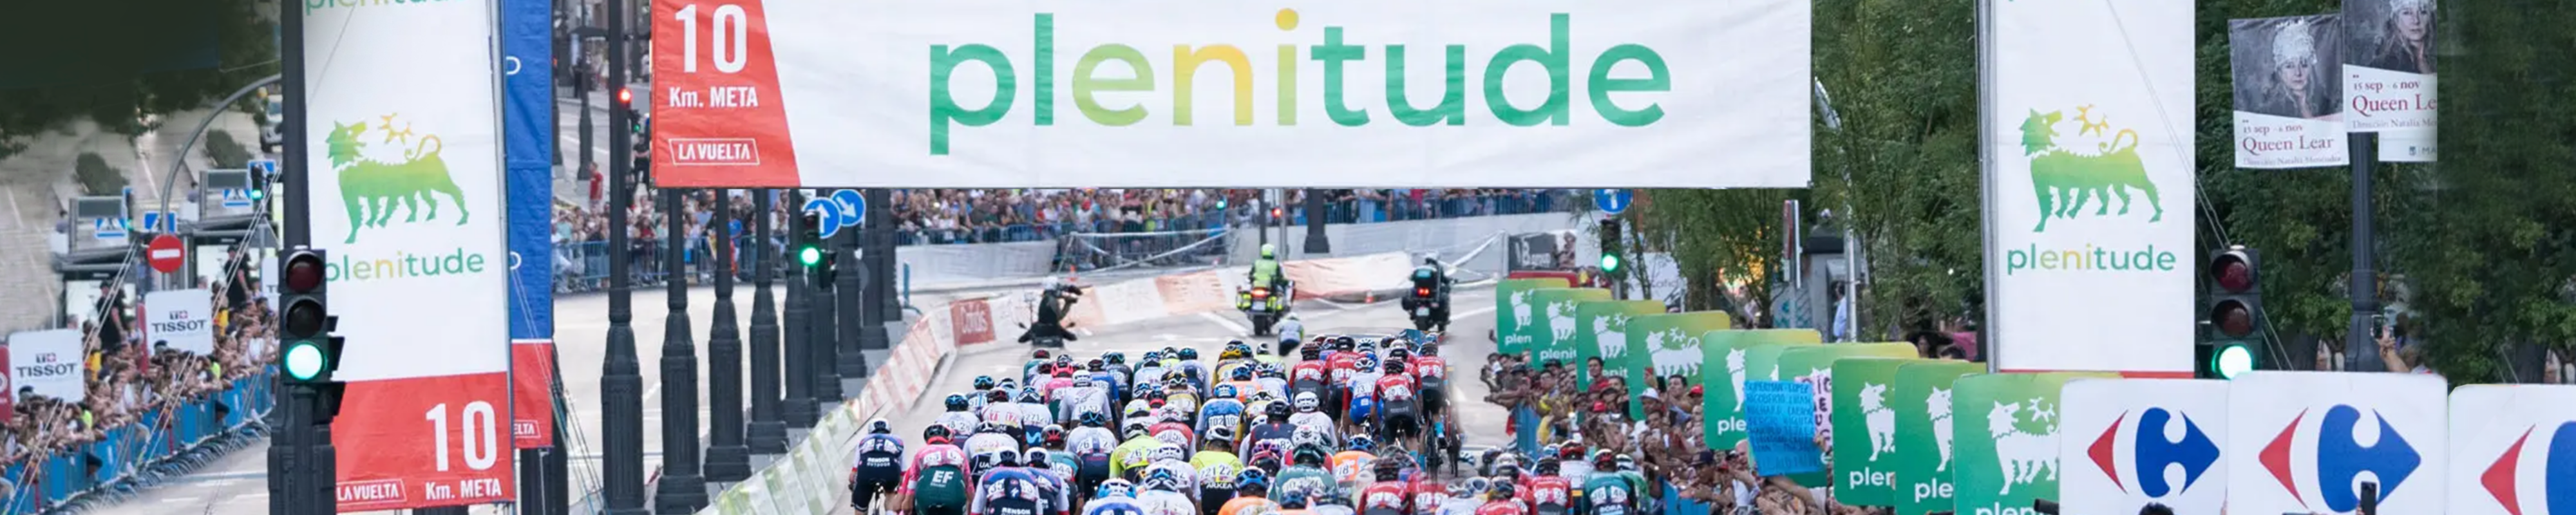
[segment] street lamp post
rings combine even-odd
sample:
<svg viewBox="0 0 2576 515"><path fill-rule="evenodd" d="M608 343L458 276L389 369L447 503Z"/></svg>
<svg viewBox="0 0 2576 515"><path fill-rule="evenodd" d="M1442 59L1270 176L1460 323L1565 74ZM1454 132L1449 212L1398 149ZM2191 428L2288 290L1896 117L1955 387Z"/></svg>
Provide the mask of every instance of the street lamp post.
<svg viewBox="0 0 2576 515"><path fill-rule="evenodd" d="M632 288L629 261L629 211L633 198L630 164L632 133L623 129L629 122L625 110L610 110L609 124L620 129L609 131L611 196L608 226L609 276L609 327L601 379L603 427L603 489L607 515L645 515L640 363L631 323ZM609 82L622 87L627 75L626 14L627 2L613 1L609 3Z"/></svg>
<svg viewBox="0 0 2576 515"><path fill-rule="evenodd" d="M758 454L783 454L786 449L786 427L780 416L780 329L771 292L772 278L783 259L780 253L772 252L772 190L756 190L755 211L754 269L756 267L754 302L750 333L751 420L746 430L749 450Z"/></svg>
<svg viewBox="0 0 2576 515"><path fill-rule="evenodd" d="M732 294L735 280L734 232L731 228L731 209L727 190L719 189L715 191L711 220L705 230L711 234L716 296L708 354L710 409L709 443L705 473L708 480L720 482L738 482L750 477L749 449L744 441L741 344Z"/></svg>
<svg viewBox="0 0 2576 515"><path fill-rule="evenodd" d="M695 346L690 330L687 301L688 274L685 265L687 239L682 220L689 216L682 207L685 200L681 190L664 187L662 191L666 225L662 236L665 243L664 269L668 295L668 311L660 360L662 387L662 422L663 473L655 494L655 512L665 514L689 513L705 507L707 496L699 469L697 421Z"/></svg>
<svg viewBox="0 0 2576 515"><path fill-rule="evenodd" d="M800 265L798 274L787 282L783 354L783 423L794 428L811 428L817 420L813 375L815 367L813 348L822 337L818 336L813 318L813 306L818 296L811 284L811 275ZM798 206L805 203L801 190L789 189L788 206Z"/></svg>

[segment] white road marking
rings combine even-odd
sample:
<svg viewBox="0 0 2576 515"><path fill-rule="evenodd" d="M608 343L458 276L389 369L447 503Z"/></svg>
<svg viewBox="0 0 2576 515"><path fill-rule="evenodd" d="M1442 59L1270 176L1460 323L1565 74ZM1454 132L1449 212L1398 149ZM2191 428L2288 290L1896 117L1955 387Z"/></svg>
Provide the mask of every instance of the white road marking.
<svg viewBox="0 0 2576 515"><path fill-rule="evenodd" d="M9 219L9 228L17 228L22 222L23 215L19 207L19 203L16 199L16 192L13 190L0 193L4 193L9 205L11 216Z"/></svg>
<svg viewBox="0 0 2576 515"><path fill-rule="evenodd" d="M1199 312L1199 316L1228 330L1235 333L1249 333L1250 329L1243 324L1221 316L1213 312Z"/></svg>

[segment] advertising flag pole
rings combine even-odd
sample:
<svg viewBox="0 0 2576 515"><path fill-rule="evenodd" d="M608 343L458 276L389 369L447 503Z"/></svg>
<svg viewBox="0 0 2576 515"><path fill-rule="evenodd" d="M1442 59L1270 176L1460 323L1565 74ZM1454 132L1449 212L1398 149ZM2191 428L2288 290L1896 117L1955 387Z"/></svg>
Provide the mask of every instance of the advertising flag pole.
<svg viewBox="0 0 2576 515"><path fill-rule="evenodd" d="M1996 174L1994 169L1988 117L1983 114L1995 111L1993 95L1993 33L1992 20L1993 0L1978 0L1976 10L1977 77L1979 86L1977 92L1978 112L1977 153L1981 170L1980 191L1982 242L1986 259L1982 269L1984 286L1984 322L1977 340L1981 347L1976 355L1985 361L1989 373L2000 371L1997 338L2000 333L1999 315L2001 303L1997 291L1998 279L1995 273L1999 254L1997 221L1999 216L1995 203Z"/></svg>

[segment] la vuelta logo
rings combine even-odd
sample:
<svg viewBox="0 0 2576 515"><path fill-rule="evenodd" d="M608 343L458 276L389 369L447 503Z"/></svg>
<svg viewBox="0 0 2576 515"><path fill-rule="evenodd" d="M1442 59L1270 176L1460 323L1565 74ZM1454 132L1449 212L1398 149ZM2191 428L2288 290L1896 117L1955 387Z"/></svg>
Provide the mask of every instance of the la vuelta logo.
<svg viewBox="0 0 2576 515"><path fill-rule="evenodd" d="M2525 464L2532 458L2525 453L2526 444L2533 443L2532 435L2541 434L2540 444L2548 448L2545 452L2535 450L2534 454L2540 454L2538 466L2543 488L2539 501L2546 514L2576 514L2576 421L2561 424L2549 433L2540 433L2538 425L2529 429L2482 471L2479 477L2480 486L2511 515L2522 515L2526 513L2520 481Z"/></svg>
<svg viewBox="0 0 2576 515"><path fill-rule="evenodd" d="M2423 464L2423 457L2384 415L2374 412L2378 437L2376 442L2365 446L2355 440L2354 431L2361 420L2361 409L2339 404L2328 409L2315 430L2315 499L2323 501L2324 507L2333 512L2349 512L2357 509L2359 502L2355 481L2365 471L2376 477L2382 501L2396 498L2407 481ZM2311 497L2302 491L2294 473L2291 452L2294 436L2308 411L2296 416L2259 452L2259 462L2302 506L2310 506Z"/></svg>

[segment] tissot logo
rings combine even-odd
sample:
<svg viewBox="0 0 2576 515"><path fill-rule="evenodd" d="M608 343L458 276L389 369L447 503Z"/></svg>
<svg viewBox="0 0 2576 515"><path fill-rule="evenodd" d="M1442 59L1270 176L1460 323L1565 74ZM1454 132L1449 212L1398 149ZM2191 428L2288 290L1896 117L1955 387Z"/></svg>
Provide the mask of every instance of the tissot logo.
<svg viewBox="0 0 2576 515"><path fill-rule="evenodd" d="M2361 410L2349 405L2336 405L2328 409L2316 430L2316 495L2331 512L2355 511L2359 503L2356 489L2352 488L2360 474L2367 472L2376 477L2382 501L2398 496L2406 480L2423 464L2423 457L2383 415L2373 412L2378 428L2376 442L2366 446L2356 441L2354 431L2361 418ZM2290 461L2291 447L2300 422L2308 412L2303 412L2289 423L2260 451L2260 464L2287 490L2304 505L2312 498L2300 491L2294 478Z"/></svg>
<svg viewBox="0 0 2576 515"><path fill-rule="evenodd" d="M2189 491L2220 458L2221 451L2208 434L2187 415L2178 416L2162 408L2150 408L2137 414L2137 425L2131 436L2134 462L2130 479L2123 480L2115 459L2118 435L2129 415L2125 413L2094 440L2085 453L2093 463L2125 493L2133 483L2137 492L2151 498L2160 498ZM2184 482L2179 486L2170 484L2165 473L2171 465L2183 466ZM2182 424L2183 432L2179 441L2166 437L2168 425L2178 421Z"/></svg>
<svg viewBox="0 0 2576 515"><path fill-rule="evenodd" d="M2558 514L2576 514L2576 421L2558 425L2553 431L2543 434L2540 442L2548 448L2538 464L2545 488L2538 505L2546 510L2535 513ZM2532 437L2541 428L2535 427L2528 430L2484 469L2478 478L2482 488L2511 515L2527 514L2517 481L2523 464L2531 460L2524 455L2525 445L2533 442Z"/></svg>

